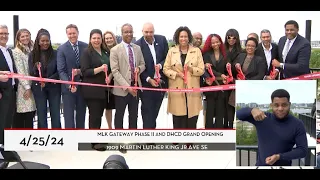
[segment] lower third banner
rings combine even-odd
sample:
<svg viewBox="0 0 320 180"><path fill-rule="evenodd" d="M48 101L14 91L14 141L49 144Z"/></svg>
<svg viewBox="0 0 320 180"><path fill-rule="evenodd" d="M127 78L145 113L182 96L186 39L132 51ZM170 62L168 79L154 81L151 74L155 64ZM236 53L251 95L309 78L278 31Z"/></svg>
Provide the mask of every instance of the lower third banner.
<svg viewBox="0 0 320 180"><path fill-rule="evenodd" d="M133 151L141 151L139 150L148 151L235 151L235 143L127 143L119 143L106 143L101 145L108 151L128 150ZM81 151L90 151L94 150L92 147L91 143L78 143L78 150Z"/></svg>
<svg viewBox="0 0 320 180"><path fill-rule="evenodd" d="M220 148L227 150L234 149L234 145L236 141L236 131L232 129L228 130L102 130L65 130L61 129L53 130L44 130L30 129L22 130L6 129L4 137L5 143L4 147L6 151L69 151L88 150L92 143L107 144L107 148L112 149L119 147L113 144L124 145L128 144L127 148L137 149L164 150L174 150L174 148L181 150L185 147L181 144L194 143L203 143L201 144L194 144L193 148L198 148L205 147L209 150L217 150ZM177 142L179 146L168 146L176 144ZM151 146L139 146L144 144ZM79 150L79 142L81 147ZM149 145L156 143L156 145ZM231 146L227 144L233 144Z"/></svg>

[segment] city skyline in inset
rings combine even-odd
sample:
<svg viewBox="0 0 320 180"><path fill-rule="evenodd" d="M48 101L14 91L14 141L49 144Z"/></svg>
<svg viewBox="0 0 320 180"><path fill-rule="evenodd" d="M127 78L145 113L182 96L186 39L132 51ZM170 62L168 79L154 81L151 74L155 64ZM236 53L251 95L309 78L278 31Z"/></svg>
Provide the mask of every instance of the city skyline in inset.
<svg viewBox="0 0 320 180"><path fill-rule="evenodd" d="M241 103L248 103L267 104L271 103L271 93L277 89L284 89L288 91L290 95L290 102L295 103L313 103L316 97L316 80L237 80L236 83L236 104Z"/></svg>

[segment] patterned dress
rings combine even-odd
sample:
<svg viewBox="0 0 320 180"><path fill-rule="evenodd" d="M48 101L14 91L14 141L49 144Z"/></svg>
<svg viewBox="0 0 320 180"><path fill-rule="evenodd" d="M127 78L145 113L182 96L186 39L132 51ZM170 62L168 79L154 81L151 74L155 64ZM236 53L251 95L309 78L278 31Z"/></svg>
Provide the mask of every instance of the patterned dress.
<svg viewBox="0 0 320 180"><path fill-rule="evenodd" d="M25 100L23 96L26 90L26 88L31 88L31 82L32 81L19 79L18 89L17 94L17 101L16 103L17 107L17 111L18 113L22 113L31 112L36 110L36 107L34 97L32 93L31 96L28 100ZM23 53L19 48L15 48L12 52L13 52L13 56L17 71L18 74L29 76L28 65L28 54Z"/></svg>

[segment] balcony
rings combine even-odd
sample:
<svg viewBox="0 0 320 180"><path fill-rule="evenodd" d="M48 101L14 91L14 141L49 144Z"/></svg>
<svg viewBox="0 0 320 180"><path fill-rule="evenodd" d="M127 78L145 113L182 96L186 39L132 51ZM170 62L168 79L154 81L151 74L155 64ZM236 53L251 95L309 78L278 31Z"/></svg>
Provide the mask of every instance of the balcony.
<svg viewBox="0 0 320 180"><path fill-rule="evenodd" d="M237 166L255 166L255 165L257 158L257 154L258 146L244 146L240 145L236 147L237 149L236 154L237 152L237 161L236 159ZM308 148L307 155L305 158L294 160L292 162L292 166L315 166L316 164L316 146L309 146Z"/></svg>

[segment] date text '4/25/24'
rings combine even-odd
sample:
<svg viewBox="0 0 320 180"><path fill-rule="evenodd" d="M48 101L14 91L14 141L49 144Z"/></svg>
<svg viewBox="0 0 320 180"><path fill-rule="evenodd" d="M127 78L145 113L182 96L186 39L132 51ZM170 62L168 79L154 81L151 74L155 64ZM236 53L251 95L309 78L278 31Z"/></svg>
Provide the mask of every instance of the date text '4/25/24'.
<svg viewBox="0 0 320 180"><path fill-rule="evenodd" d="M37 136L29 135L29 137L24 137L20 142L21 145L26 146L53 146L58 145L63 146L64 144L63 137L58 138L53 136L48 135L47 137L43 136Z"/></svg>

